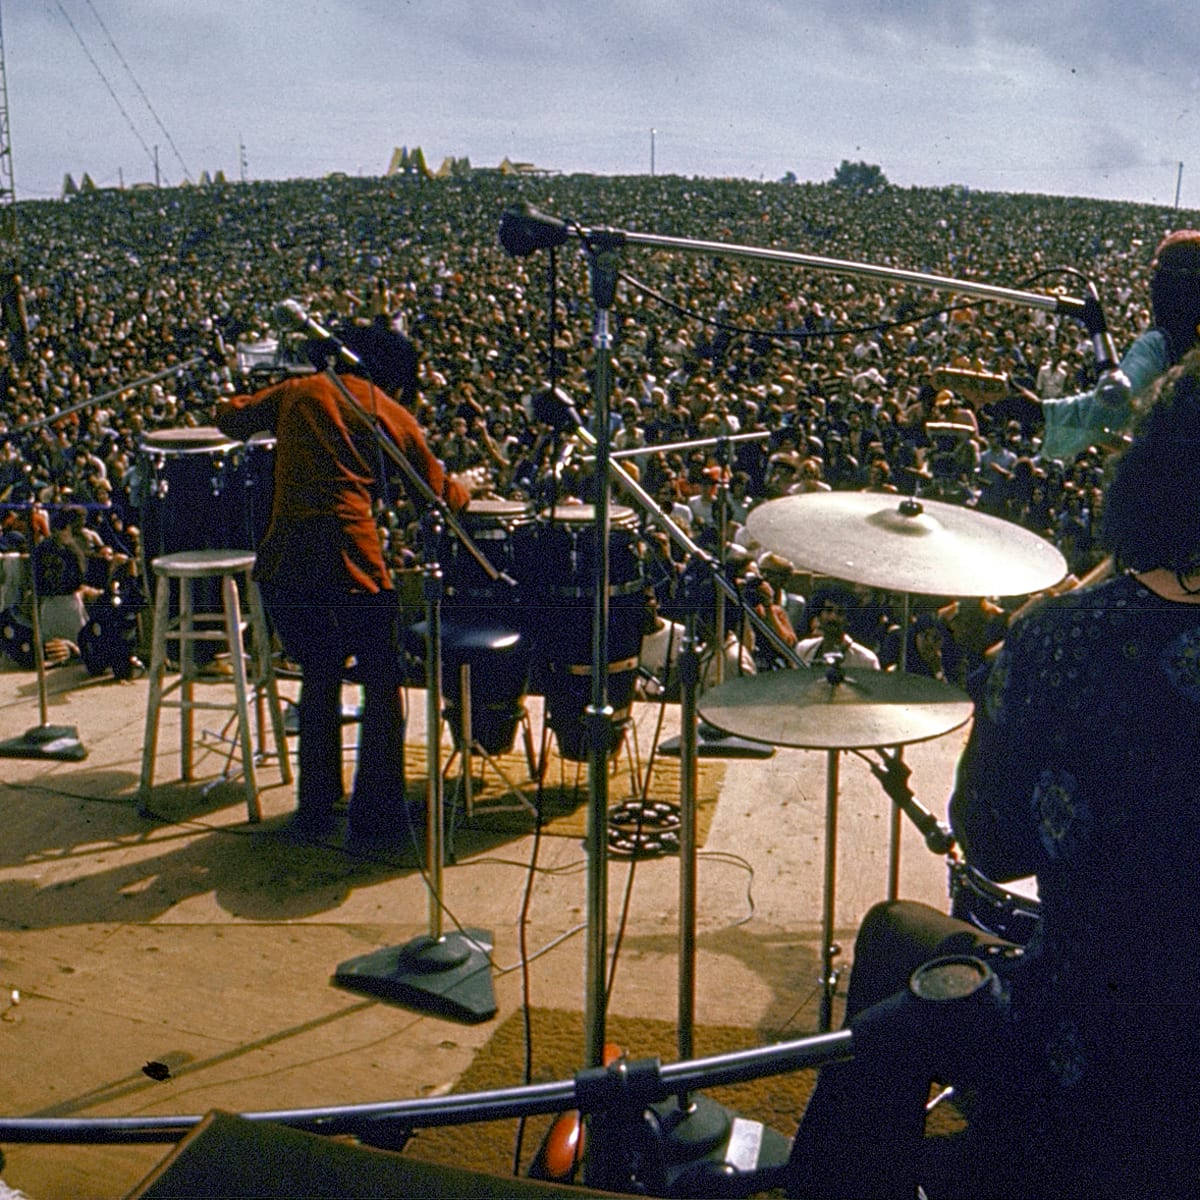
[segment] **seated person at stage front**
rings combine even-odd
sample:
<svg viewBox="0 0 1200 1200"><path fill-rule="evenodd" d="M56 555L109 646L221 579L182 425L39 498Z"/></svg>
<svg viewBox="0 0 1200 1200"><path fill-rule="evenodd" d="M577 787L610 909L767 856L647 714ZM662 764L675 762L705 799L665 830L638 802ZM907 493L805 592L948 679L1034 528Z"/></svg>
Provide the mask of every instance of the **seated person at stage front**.
<svg viewBox="0 0 1200 1200"><path fill-rule="evenodd" d="M834 587L819 590L814 597L811 607L818 633L798 642L794 649L804 666L818 666L836 660L846 667L880 670L879 658L872 650L851 639L848 632L848 616L859 600L849 588Z"/></svg>
<svg viewBox="0 0 1200 1200"><path fill-rule="evenodd" d="M919 1181L931 1196L1048 1197L1192 1197L1200 1190L1200 986L1200 924L1200 804L1200 457L1200 354L1192 354L1168 377L1113 472L1105 497L1103 539L1119 566L1112 579L1049 599L1013 625L976 700L974 725L959 765L949 816L959 848L971 868L996 883L1036 876L1040 905L1036 929L1023 949L923 904L895 900L872 907L859 928L846 1004L851 1026L872 1005L901 991L917 966L941 955L971 953L990 962L1002 985L1002 1002L968 1035L947 1036L938 1017L926 1010L921 1052L913 1053L913 1033L875 1042L875 1050L823 1069L793 1144L789 1189L794 1196L912 1197ZM925 1104L933 1080L952 1084L969 1124L961 1139L923 1139Z"/></svg>

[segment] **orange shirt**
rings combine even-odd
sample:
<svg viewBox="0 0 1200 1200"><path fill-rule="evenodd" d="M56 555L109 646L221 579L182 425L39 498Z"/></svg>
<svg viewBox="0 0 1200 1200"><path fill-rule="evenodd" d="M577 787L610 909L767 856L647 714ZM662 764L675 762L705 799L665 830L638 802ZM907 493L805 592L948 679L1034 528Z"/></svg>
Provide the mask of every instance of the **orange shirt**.
<svg viewBox="0 0 1200 1200"><path fill-rule="evenodd" d="M243 441L260 432L276 437L273 502L268 528L257 550L256 577L262 581L297 587L311 586L372 593L393 587L384 560L372 502L391 500L394 494L384 482L400 473L379 447L371 422L355 410L324 373L279 383L251 395L236 395L218 406L214 421L224 434ZM416 419L398 402L357 376L343 375L341 382L437 494L458 511L467 505L467 492L449 477L428 447Z"/></svg>

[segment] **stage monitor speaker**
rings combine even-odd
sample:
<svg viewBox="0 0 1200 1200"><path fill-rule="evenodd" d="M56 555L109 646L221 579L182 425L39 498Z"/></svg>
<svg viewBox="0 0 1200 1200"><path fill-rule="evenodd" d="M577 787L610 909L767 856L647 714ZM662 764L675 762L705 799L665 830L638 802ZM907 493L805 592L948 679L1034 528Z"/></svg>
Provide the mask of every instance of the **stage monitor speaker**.
<svg viewBox="0 0 1200 1200"><path fill-rule="evenodd" d="M610 1197L614 1194L425 1163L409 1157L214 1110L178 1145L156 1169L126 1200L312 1200L380 1200L387 1197L420 1197L424 1200L577 1200L581 1197ZM462 1126L464 1140L472 1136L470 1125Z"/></svg>

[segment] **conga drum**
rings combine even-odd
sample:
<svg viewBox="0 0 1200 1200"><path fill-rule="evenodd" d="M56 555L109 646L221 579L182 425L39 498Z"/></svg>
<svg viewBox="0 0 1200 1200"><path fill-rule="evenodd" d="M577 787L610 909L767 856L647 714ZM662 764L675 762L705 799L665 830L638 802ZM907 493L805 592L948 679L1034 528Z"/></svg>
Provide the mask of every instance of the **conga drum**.
<svg viewBox="0 0 1200 1200"><path fill-rule="evenodd" d="M585 762L591 754L585 717L592 695L593 624L598 553L607 553L609 564L607 702L613 711L613 733L605 752L609 757L620 750L631 714L646 610L642 549L634 510L621 506L611 506L607 544L598 548L593 505L556 506L549 517L515 531L517 575L520 581L523 620L534 641L533 686L545 695L547 723L555 735L563 759Z"/></svg>

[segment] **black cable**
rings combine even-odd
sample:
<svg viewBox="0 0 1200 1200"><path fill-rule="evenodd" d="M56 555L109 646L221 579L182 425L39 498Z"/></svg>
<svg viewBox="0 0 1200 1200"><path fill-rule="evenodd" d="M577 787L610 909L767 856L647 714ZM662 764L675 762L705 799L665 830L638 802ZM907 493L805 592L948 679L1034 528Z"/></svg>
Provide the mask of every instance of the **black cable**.
<svg viewBox="0 0 1200 1200"><path fill-rule="evenodd" d="M540 773L535 794L535 828L529 866L518 919L519 960L522 980L523 1058L523 1083L532 1083L533 1040L532 1036L530 959L527 942L529 913L544 824L544 774ZM526 1119L522 1116L515 1129L512 1162L512 1175L517 1178L520 1174Z"/></svg>
<svg viewBox="0 0 1200 1200"><path fill-rule="evenodd" d="M667 308L681 316L722 331L745 336L759 336L778 341L803 341L872 333L879 333L959 312L980 308L993 301L980 299L946 306L908 315L901 319L864 325L839 326L827 329L801 329L783 330L741 325L706 316L679 304L644 282L625 272L619 272L619 278L647 294ZM1081 280L1090 286L1090 278L1077 269L1064 265L1043 269L1016 286L1022 289L1027 288L1036 281L1057 274L1066 274Z"/></svg>

